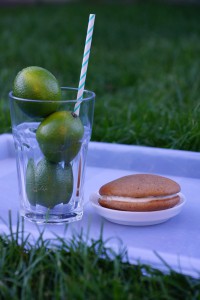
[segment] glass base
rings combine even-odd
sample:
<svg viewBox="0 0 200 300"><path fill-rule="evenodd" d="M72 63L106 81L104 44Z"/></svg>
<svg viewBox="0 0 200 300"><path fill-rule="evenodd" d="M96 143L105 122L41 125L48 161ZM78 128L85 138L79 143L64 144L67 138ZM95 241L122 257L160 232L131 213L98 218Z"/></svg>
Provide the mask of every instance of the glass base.
<svg viewBox="0 0 200 300"><path fill-rule="evenodd" d="M46 213L45 214L41 213L29 212L21 212L21 216L30 221L39 224L52 224L61 225L64 223L69 223L81 220L83 215L83 212L76 212L64 214Z"/></svg>

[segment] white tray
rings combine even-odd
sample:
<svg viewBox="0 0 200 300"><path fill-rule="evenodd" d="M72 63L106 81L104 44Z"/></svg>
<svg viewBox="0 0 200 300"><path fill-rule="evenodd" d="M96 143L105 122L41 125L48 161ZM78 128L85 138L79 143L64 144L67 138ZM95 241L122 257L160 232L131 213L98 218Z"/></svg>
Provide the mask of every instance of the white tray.
<svg viewBox="0 0 200 300"><path fill-rule="evenodd" d="M91 142L89 147L86 176L85 191L84 216L82 220L69 225L67 231L64 225L59 226L53 225L45 225L44 237L47 238L55 237L55 234L66 238L70 238L74 232L83 232L91 238L96 239L100 238L102 223L103 225L103 239L107 241L107 245L112 247L116 250L121 249L122 245L127 248L130 262L134 263L138 262L150 264L157 268L165 270L167 265L176 270L183 273L198 277L200 272L200 195L200 154L195 152L182 151L145 147ZM157 225L145 226L126 226L110 222L99 215L92 206L89 200L91 194L97 191L101 185L109 181L128 174L140 172L162 174L177 181L182 186L182 192L187 200L181 212L177 215L163 223ZM15 155L12 136L8 134L0 135L0 187L1 191L0 202L0 216L5 222L0 220L0 232L9 232L5 224L8 220L8 210L12 211L13 230L17 224L17 215L19 206L18 199L18 187L15 160ZM39 233L36 225L27 221L25 221L25 228L26 232L31 232L36 238ZM44 225L39 227L44 230Z"/></svg>

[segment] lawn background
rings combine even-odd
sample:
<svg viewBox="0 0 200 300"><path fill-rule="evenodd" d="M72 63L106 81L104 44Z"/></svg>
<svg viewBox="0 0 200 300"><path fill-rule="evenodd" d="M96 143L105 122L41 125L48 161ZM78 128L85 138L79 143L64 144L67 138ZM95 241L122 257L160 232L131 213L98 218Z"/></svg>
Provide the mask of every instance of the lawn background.
<svg viewBox="0 0 200 300"><path fill-rule="evenodd" d="M12 82L18 71L29 65L36 65L44 67L51 71L58 79L61 85L77 87L78 83L89 12L96 13L96 18L93 42L86 84L86 88L94 90L97 96L92 141L100 141L141 145L197 151L200 149L200 124L199 120L200 106L200 24L199 20L200 6L196 5L173 5L152 3L120 4L103 4L91 2L87 4L81 3L72 3L64 5L36 5L0 7L0 111L1 133L11 131L8 101L7 97L8 91L12 89Z"/></svg>

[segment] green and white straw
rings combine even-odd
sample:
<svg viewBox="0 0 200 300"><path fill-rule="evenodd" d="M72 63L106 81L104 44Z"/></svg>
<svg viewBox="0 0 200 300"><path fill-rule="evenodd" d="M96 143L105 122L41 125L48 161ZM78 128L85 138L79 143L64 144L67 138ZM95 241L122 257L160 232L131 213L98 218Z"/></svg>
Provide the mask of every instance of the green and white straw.
<svg viewBox="0 0 200 300"><path fill-rule="evenodd" d="M83 57L81 70L79 84L77 96L77 101L74 108L74 112L78 115L79 115L80 107L82 100L84 90L86 79L88 65L89 59L93 33L95 17L95 14L90 14L89 17L87 32L85 43L85 45Z"/></svg>

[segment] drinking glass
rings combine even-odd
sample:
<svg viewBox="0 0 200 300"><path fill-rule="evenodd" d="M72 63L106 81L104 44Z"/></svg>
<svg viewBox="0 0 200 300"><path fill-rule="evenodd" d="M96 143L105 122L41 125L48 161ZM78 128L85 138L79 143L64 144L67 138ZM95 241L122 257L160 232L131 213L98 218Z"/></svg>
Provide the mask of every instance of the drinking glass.
<svg viewBox="0 0 200 300"><path fill-rule="evenodd" d="M12 130L16 154L17 172L19 189L20 215L29 220L38 223L68 223L80 220L83 215L84 183L85 172L88 144L91 138L93 119L95 98L95 94L91 91L84 90L82 100L80 107L79 116L73 114L78 88L62 87L62 100L60 101L22 99L14 96L12 92L9 93ZM72 136L75 133L66 128L66 122L62 123L58 116L72 114L74 118L79 118L82 124L83 134L78 140ZM40 113L48 106L49 111L47 116L41 116ZM49 134L48 130L51 130L52 139L47 142L45 134ZM61 144L57 148L57 142ZM41 131L43 135L41 139Z"/></svg>

